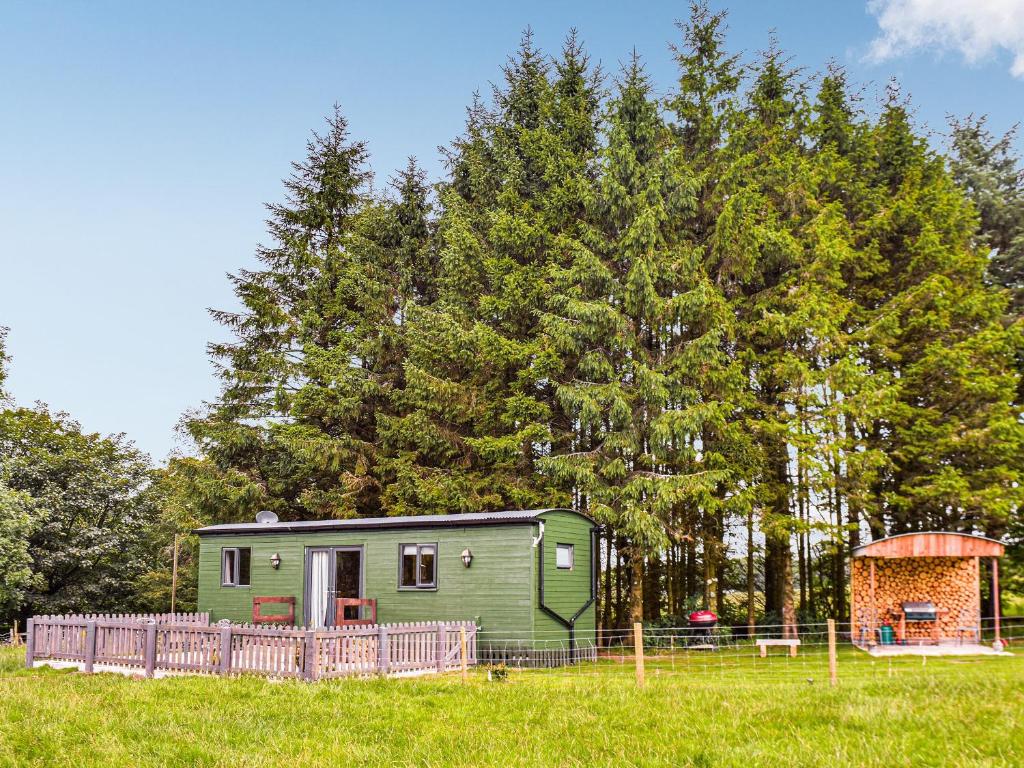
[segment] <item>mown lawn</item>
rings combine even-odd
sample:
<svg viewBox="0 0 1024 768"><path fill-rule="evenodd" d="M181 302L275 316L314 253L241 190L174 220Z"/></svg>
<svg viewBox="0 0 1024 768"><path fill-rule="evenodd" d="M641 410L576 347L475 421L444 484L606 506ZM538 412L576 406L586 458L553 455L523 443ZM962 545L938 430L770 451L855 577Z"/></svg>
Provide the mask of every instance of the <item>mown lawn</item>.
<svg viewBox="0 0 1024 768"><path fill-rule="evenodd" d="M0 649L0 766L172 765L177 766L648 766L1024 766L1024 656L977 660L915 659L879 663L849 649L840 656L840 686L829 688L824 655L810 650L794 661L778 655L762 661L739 651L648 660L646 688L637 690L629 663L604 662L573 670L513 673L508 683L490 682L477 670L466 685L458 677L300 683L193 677L147 680L42 669L24 670L19 649Z"/></svg>

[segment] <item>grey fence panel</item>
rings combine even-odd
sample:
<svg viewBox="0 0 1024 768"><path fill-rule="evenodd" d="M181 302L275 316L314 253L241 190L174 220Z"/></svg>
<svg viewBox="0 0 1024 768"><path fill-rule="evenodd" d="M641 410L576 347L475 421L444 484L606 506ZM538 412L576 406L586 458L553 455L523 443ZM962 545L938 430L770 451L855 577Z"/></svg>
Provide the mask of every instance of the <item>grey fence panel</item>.
<svg viewBox="0 0 1024 768"><path fill-rule="evenodd" d="M256 674L279 678L288 677L311 679L382 674L438 672L461 668L461 633L465 629L467 665L477 664L477 627L473 622L415 623L343 627L313 631L300 627L276 627L222 624L209 627L207 614L109 615L81 616L36 616L27 625L26 663L29 667L37 660L57 660L77 663L89 672L98 665L137 669L152 677L157 671L214 674Z"/></svg>

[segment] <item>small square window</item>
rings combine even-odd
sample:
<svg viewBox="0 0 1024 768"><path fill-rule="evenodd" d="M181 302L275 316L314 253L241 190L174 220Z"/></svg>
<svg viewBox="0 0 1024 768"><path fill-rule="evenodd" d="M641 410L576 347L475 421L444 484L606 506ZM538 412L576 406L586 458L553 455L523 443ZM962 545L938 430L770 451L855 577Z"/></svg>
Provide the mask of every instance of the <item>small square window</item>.
<svg viewBox="0 0 1024 768"><path fill-rule="evenodd" d="M399 580L399 588L406 589L431 589L436 587L436 564L437 544L401 544L400 549Z"/></svg>
<svg viewBox="0 0 1024 768"><path fill-rule="evenodd" d="M245 587L250 586L251 556L251 548L247 547L241 548L222 548L222 586Z"/></svg>
<svg viewBox="0 0 1024 768"><path fill-rule="evenodd" d="M559 569L572 569L574 564L574 545L570 544L556 544L556 567Z"/></svg>

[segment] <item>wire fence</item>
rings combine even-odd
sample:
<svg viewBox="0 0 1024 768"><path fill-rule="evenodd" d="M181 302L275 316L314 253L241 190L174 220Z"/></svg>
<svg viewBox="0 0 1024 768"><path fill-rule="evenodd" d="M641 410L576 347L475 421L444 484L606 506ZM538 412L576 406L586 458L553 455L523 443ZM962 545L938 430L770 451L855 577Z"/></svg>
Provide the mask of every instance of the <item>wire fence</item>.
<svg viewBox="0 0 1024 768"><path fill-rule="evenodd" d="M752 636L745 627L696 628L689 626L629 628L597 633L578 630L571 642L564 630L535 630L519 634L479 629L476 638L480 664L486 672L527 676L539 675L596 684L667 679L694 685L737 686L755 684L829 685L833 662L839 681L869 681L932 680L948 685L964 672L965 665L990 664L994 670L1012 665L1016 675L1024 671L1024 617L1001 617L997 644L995 620L991 617L957 637L942 638L939 644L867 643L855 636L850 623L834 623L830 639L829 622L789 625L759 625ZM24 627L0 627L0 642L24 645Z"/></svg>
<svg viewBox="0 0 1024 768"><path fill-rule="evenodd" d="M684 678L691 683L740 685L760 683L830 684L832 663L838 680L955 679L968 664L1013 664L1015 669L1024 672L1024 617L1003 617L999 623L999 641L996 645L996 620L984 618L976 628L967 628L957 637L942 638L938 644L910 641L905 644L873 642L855 645L853 629L849 623L834 623L831 643L829 622L794 625L760 625L751 636L746 627L716 627L709 629L686 626L619 629L569 640L563 632L537 632L529 643L503 633L480 631L478 638L481 662L487 664L489 647L523 650L500 664L520 675L544 675L577 680L639 680ZM549 658L567 659L564 664L544 663ZM543 651L539 662L529 651Z"/></svg>

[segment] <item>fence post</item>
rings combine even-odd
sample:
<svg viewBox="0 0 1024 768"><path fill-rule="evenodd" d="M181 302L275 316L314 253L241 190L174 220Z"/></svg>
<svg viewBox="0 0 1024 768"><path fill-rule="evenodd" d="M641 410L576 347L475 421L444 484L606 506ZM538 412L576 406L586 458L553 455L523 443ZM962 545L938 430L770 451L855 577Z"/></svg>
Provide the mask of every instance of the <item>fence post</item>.
<svg viewBox="0 0 1024 768"><path fill-rule="evenodd" d="M155 620L150 620L145 626L145 676L151 679L154 675L156 657L156 632L157 628Z"/></svg>
<svg viewBox="0 0 1024 768"><path fill-rule="evenodd" d="M636 679L638 686L643 687L645 683L644 656L643 637L642 623L634 622L634 643L636 674Z"/></svg>
<svg viewBox="0 0 1024 768"><path fill-rule="evenodd" d="M378 627L378 652L377 656L378 668L378 672L385 675L389 669L389 651L388 630L383 624Z"/></svg>
<svg viewBox="0 0 1024 768"><path fill-rule="evenodd" d="M444 673L446 668L445 659L447 648L447 642L446 625L443 623L438 623L437 628L436 641L435 645L436 651L436 664L438 673Z"/></svg>
<svg viewBox="0 0 1024 768"><path fill-rule="evenodd" d="M20 638L18 628L18 620L14 619L11 640L11 644L16 647L20 645Z"/></svg>
<svg viewBox="0 0 1024 768"><path fill-rule="evenodd" d="M462 679L464 682L468 680L467 652L467 644L465 626L464 624L460 624L460 648L461 670Z"/></svg>
<svg viewBox="0 0 1024 768"><path fill-rule="evenodd" d="M34 666L34 647L35 643L34 620L29 618L26 624L26 667L30 669Z"/></svg>
<svg viewBox="0 0 1024 768"><path fill-rule="evenodd" d="M96 620L89 620L86 622L84 671L87 673L92 673L94 669L94 665L96 645Z"/></svg>
<svg viewBox="0 0 1024 768"><path fill-rule="evenodd" d="M303 647L303 679L310 682L316 680L318 676L318 672L316 668L316 659L317 655L315 630L306 630L304 634Z"/></svg>
<svg viewBox="0 0 1024 768"><path fill-rule="evenodd" d="M828 648L829 670L830 684L834 687L837 683L837 667L836 638L835 623L834 619L828 619L827 625L828 627Z"/></svg>
<svg viewBox="0 0 1024 768"><path fill-rule="evenodd" d="M220 634L219 674L223 675L229 675L231 671L231 665L232 631L229 623L222 623L219 628Z"/></svg>

